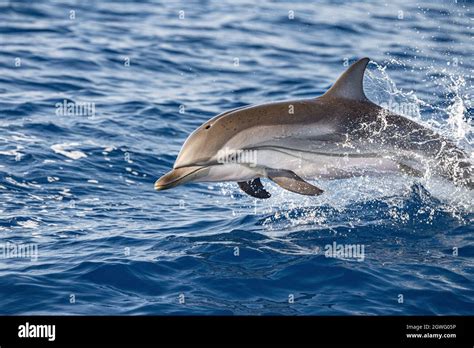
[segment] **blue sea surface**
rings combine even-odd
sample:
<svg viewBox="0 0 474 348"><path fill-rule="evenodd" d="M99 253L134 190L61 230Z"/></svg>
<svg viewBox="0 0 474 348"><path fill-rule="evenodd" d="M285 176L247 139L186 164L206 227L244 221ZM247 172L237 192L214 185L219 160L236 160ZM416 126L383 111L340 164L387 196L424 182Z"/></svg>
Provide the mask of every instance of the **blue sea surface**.
<svg viewBox="0 0 474 348"><path fill-rule="evenodd" d="M317 181L326 193L317 197L305 197L285 191L268 181L263 182L273 196L268 200L255 200L241 192L235 183L193 183L157 193L152 186L157 178L169 171L186 137L204 121L230 108L279 100L317 97L326 91L349 64L366 55L372 59L364 82L367 95L376 103L387 105L452 139L472 157L473 33L473 2L463 1L239 1L0 1L0 314L121 315L416 315L474 314L474 269L473 192L434 177L412 178L398 175ZM357 255L330 253L333 247L356 247Z"/></svg>

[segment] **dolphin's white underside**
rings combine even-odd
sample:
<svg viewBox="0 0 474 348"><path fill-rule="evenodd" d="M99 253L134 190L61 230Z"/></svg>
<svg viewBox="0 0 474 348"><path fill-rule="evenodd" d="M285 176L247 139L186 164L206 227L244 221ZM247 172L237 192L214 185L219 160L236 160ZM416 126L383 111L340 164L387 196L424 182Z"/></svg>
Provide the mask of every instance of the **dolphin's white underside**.
<svg viewBox="0 0 474 348"><path fill-rule="evenodd" d="M351 140L348 135L338 134L330 124L316 123L303 125L254 127L239 133L222 147L228 151L246 151L254 161L225 163L210 167L208 174L200 179L200 181L246 181L265 176L265 169L284 169L289 170L306 179L337 179L368 174L400 172L398 163L388 155L383 155L385 148L379 144L362 144L357 140Z"/></svg>
<svg viewBox="0 0 474 348"><path fill-rule="evenodd" d="M397 162L389 158L375 157L371 154L366 157L360 154L356 156L348 154L338 154L330 153L324 154L278 147L278 148L268 147L264 149L250 150L255 152L256 163L227 163L211 166L209 172L205 177L201 177L199 181L246 181L266 176L266 168L277 169L281 168L283 164L285 169L293 171L298 175L309 180L322 178L327 179L337 179L363 175L371 173L371 175L379 173L396 172L400 171Z"/></svg>

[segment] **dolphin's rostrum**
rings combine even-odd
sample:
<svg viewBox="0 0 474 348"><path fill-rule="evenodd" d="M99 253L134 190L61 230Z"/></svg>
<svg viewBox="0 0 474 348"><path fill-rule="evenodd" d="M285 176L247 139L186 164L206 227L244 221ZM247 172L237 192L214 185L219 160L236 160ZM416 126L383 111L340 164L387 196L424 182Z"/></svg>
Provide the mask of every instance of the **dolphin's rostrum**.
<svg viewBox="0 0 474 348"><path fill-rule="evenodd" d="M305 180L326 178L331 179L378 173L399 172L415 176L422 176L427 172L445 177L457 184L472 188L471 165L466 154L447 139L413 121L382 108L368 100L363 91L363 77L369 58L364 58L351 65L324 95L313 99L277 102L245 107L225 112L209 120L194 131L185 142L171 171L155 182L155 189L162 190L190 182L236 181L244 192L256 198L269 198L270 194L263 186L260 178L268 178L284 189L304 195L319 195L324 191Z"/></svg>

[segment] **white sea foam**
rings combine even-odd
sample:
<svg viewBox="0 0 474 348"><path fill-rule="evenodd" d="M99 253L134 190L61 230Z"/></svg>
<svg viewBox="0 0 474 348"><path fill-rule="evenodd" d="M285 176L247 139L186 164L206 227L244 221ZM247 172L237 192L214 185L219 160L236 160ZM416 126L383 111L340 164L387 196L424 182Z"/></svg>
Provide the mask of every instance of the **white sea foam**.
<svg viewBox="0 0 474 348"><path fill-rule="evenodd" d="M72 150L70 149L81 145L78 143L64 143L62 144L56 144L51 146L51 149L56 153L57 153L74 160L77 160L81 158L86 158L87 156L85 153L79 150Z"/></svg>

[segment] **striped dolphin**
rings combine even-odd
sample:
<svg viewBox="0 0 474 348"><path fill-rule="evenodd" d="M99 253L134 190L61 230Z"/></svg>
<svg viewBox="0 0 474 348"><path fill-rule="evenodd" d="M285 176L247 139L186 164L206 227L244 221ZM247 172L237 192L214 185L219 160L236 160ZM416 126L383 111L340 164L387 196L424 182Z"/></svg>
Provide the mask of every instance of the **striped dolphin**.
<svg viewBox="0 0 474 348"><path fill-rule="evenodd" d="M324 190L305 180L331 179L390 172L399 172L415 176L423 176L427 172L445 177L457 184L472 187L471 173L472 167L466 154L447 139L427 128L409 119L391 112L369 101L363 90L363 77L369 59L364 57L349 67L326 93L318 98L277 102L243 107L225 112L204 123L188 137L178 155L172 170L156 181L155 190L164 190L189 182L235 181L245 193L258 198L267 198L271 195L263 186L260 178L268 178L284 189L304 195L320 195Z"/></svg>

